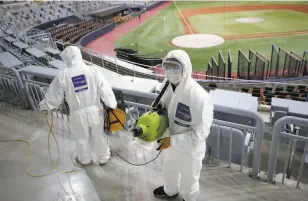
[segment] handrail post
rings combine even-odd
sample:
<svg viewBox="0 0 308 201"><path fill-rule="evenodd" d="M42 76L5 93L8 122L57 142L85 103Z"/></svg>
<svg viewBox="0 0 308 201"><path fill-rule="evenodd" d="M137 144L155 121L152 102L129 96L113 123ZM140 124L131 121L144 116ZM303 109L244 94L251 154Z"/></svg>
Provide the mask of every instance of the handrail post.
<svg viewBox="0 0 308 201"><path fill-rule="evenodd" d="M267 181L269 182L273 182L275 172L277 156L278 156L278 150L280 139L280 135L281 127L283 123L284 119L284 117L280 119L274 124L273 134L272 137L272 141L271 146L269 160L267 174Z"/></svg>
<svg viewBox="0 0 308 201"><path fill-rule="evenodd" d="M117 61L117 58L115 58L115 62L118 75L119 73Z"/></svg>
<svg viewBox="0 0 308 201"><path fill-rule="evenodd" d="M22 72L21 77L21 79L24 86L24 89L23 90L27 97L30 105L33 111L34 110L37 110L40 109L35 106L33 98L30 94L29 86L27 82L26 84L25 77L25 76Z"/></svg>
<svg viewBox="0 0 308 201"><path fill-rule="evenodd" d="M260 115L256 114L255 116L256 122L256 137L254 154L253 161L253 165L251 173L251 176L256 177L258 176L261 159L261 155L263 142L264 132L264 122Z"/></svg>
<svg viewBox="0 0 308 201"><path fill-rule="evenodd" d="M92 53L91 52L89 53L91 64L93 65L92 57Z"/></svg>
<svg viewBox="0 0 308 201"><path fill-rule="evenodd" d="M275 183L274 178L279 148L279 146L281 135L282 130L286 124L295 124L299 126L307 126L308 124L308 119L301 118L292 116L285 116L276 121L274 128L272 137L272 141L268 165L267 176L266 181L271 183ZM299 136L295 135L294 134L294 138Z"/></svg>

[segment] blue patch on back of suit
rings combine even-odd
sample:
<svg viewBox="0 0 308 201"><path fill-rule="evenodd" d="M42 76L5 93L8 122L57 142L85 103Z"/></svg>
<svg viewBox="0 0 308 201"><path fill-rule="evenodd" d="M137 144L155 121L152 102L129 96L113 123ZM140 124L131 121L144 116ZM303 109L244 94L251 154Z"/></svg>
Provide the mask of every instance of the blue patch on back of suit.
<svg viewBox="0 0 308 201"><path fill-rule="evenodd" d="M189 106L188 106L184 104L179 102L177 106L175 117L183 121L190 122L191 122L191 115Z"/></svg>
<svg viewBox="0 0 308 201"><path fill-rule="evenodd" d="M84 91L88 89L87 82L85 78L85 75L80 75L72 77L72 81L75 89L75 92L79 92Z"/></svg>

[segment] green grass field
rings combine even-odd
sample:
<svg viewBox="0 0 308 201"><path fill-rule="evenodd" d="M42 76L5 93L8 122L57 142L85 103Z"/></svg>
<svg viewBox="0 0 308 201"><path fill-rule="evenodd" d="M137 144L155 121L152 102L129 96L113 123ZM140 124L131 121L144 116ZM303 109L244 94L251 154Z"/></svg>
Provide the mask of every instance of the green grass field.
<svg viewBox="0 0 308 201"><path fill-rule="evenodd" d="M287 10L264 10L260 11L251 11L235 12L194 16L189 18L190 23L199 33L205 33L216 34L222 36L226 36L269 33L291 31L308 30L308 14ZM139 51L143 54L155 52L163 50L179 49L169 43L174 37L186 34L175 4L172 4L168 7L131 32L121 37L116 43L116 47L125 46L132 43L137 43L139 47ZM288 51L292 51L302 56L303 52L308 49L308 35L295 35L291 36L286 36L246 39L226 40L224 44L212 48L194 49L184 49L190 56L195 70L205 70L207 66L207 62L210 61L211 56L218 57L218 50L221 50L226 59L228 49L230 49L234 60L233 68L235 69L237 62L236 60L239 48L248 56L248 50L251 49L262 54L270 60L271 45L274 44ZM191 8L211 7L235 5L256 4L303 4L306 2L190 2L185 2L181 1L176 3L180 10ZM260 17L265 18L263 22L252 24L245 24L237 23L235 20L243 17Z"/></svg>
<svg viewBox="0 0 308 201"><path fill-rule="evenodd" d="M233 12L222 14L216 14L200 15L194 16L189 19L190 22L197 31L201 33L206 33L210 31L211 34L217 34L221 36L229 36L238 35L255 34L270 33L291 31L304 30L308 30L308 15L304 13L286 10L264 10L260 11L251 11ZM258 23L240 23L236 22L236 19L241 18L248 17L246 16L256 17L265 19L264 22Z"/></svg>

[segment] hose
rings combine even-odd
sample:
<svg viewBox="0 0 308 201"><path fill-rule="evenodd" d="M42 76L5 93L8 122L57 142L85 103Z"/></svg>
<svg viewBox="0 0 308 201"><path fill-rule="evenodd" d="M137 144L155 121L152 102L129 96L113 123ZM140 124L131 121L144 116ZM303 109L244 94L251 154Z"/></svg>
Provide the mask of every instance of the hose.
<svg viewBox="0 0 308 201"><path fill-rule="evenodd" d="M137 164L130 162L123 157L119 154L111 147L109 143L109 139L107 135L107 143L111 150L124 161L129 164L135 166L143 166L148 164L154 161L158 158L162 151L159 152L155 158L145 163L139 164ZM128 130L122 123L119 119L114 113L112 109L111 111L112 113L116 118L123 128L124 130L128 131ZM109 118L109 116L107 113L107 118Z"/></svg>
<svg viewBox="0 0 308 201"><path fill-rule="evenodd" d="M123 157L114 150L110 145L108 140L108 136L107 139L107 141L108 145L112 151L124 161L129 164L135 166L143 166L148 164L154 161L158 158L162 151L159 152L155 158L145 163L139 164L137 164L130 162Z"/></svg>
<svg viewBox="0 0 308 201"><path fill-rule="evenodd" d="M22 139L12 140L0 140L0 142L21 142L26 143L29 147L30 148L28 154L26 171L29 176L34 177L42 177L50 175L54 173L54 170L57 170L63 173L69 173L73 172L78 171L78 168L82 168L90 165L86 165L80 166L74 163L72 157L74 150L71 155L71 158L73 165L77 167L71 170L63 169L59 169L58 165L60 158L60 151L58 142L55 136L52 128L53 124L53 116L51 112L51 123L49 122L48 117L48 112L45 112L45 118L49 129L48 138L48 153L50 160L52 163L52 168L49 172L41 174L34 174L30 172L30 167L29 169L31 159L32 157L32 150L33 150L31 142ZM107 143L111 150L124 161L129 164L135 166L143 166L148 164L156 160L161 153L161 150L155 158L145 163L139 164L137 164L130 162L123 157L119 154L110 146L108 136L107 137ZM57 149L57 158L55 162L51 154L50 139L51 135L55 141ZM115 114L112 112L117 119L123 127L126 131L127 130L125 127ZM98 163L100 160L104 156L100 157L96 163Z"/></svg>
<svg viewBox="0 0 308 201"><path fill-rule="evenodd" d="M21 142L26 143L29 147L30 148L28 154L26 171L29 176L34 177L42 177L47 176L51 174L53 174L55 169L63 173L69 173L73 172L77 170L77 168L70 170L62 169L58 168L58 165L60 157L60 152L58 142L55 136L52 128L53 122L53 115L51 115L51 124L48 119L48 114L49 113L45 112L45 118L49 128L48 139L48 149L49 157L53 165L51 170L49 172L42 174L34 174L30 172L29 167L32 155L32 150L33 150L31 142L22 139L12 140L1 140L0 142ZM50 139L51 135L54 139L56 144L57 150L57 159L58 160L54 161L51 155ZM80 167L75 164L73 162L74 166Z"/></svg>

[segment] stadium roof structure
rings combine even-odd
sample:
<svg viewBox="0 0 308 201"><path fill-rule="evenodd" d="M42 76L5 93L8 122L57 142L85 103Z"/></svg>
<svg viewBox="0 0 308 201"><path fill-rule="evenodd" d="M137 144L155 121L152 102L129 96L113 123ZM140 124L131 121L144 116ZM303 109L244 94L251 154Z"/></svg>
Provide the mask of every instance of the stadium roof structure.
<svg viewBox="0 0 308 201"><path fill-rule="evenodd" d="M3 66L10 67L21 67L23 65L22 61L21 61L13 55L11 53L7 52L4 52L0 53L0 62Z"/></svg>
<svg viewBox="0 0 308 201"><path fill-rule="evenodd" d="M115 6L107 7L103 9L93 12L87 13L90 15L98 17L104 17L115 13L126 9L129 7L126 5L122 5L120 6Z"/></svg>

